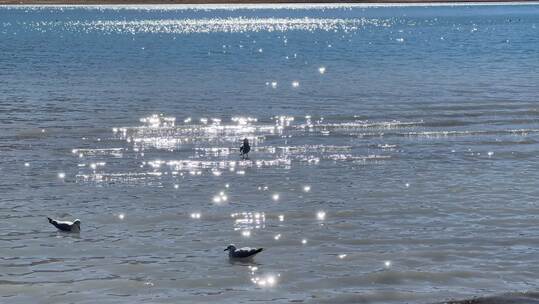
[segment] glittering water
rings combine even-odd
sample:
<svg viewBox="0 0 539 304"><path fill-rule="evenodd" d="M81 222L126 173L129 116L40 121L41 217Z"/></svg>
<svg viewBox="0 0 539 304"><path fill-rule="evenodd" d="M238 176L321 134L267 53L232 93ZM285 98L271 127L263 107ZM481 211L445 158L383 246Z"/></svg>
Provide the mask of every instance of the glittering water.
<svg viewBox="0 0 539 304"><path fill-rule="evenodd" d="M538 209L539 91L539 5L410 6L284 5L258 8L235 6L0 7L0 220L0 302L25 303L38 301L90 303L252 302L419 303L537 289L539 229ZM253 263L231 263L223 251L229 243L266 248ZM81 235L59 234L46 222L46 216L82 220ZM252 143L250 159L241 160L238 148L245 137Z"/></svg>

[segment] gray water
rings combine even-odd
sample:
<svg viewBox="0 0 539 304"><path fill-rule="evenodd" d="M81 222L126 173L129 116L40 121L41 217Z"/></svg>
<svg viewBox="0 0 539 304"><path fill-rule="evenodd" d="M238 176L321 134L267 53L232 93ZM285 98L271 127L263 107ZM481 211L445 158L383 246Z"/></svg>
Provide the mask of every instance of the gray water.
<svg viewBox="0 0 539 304"><path fill-rule="evenodd" d="M234 6L0 7L0 303L239 303L258 302L357 303L424 303L537 289L539 268L538 170L539 128L539 5L400 6L264 6L260 8ZM224 250L228 244L266 248L252 263L230 263ZM59 233L45 217L82 220L81 234ZM241 161L238 149L242 139L249 138L253 148L249 160Z"/></svg>

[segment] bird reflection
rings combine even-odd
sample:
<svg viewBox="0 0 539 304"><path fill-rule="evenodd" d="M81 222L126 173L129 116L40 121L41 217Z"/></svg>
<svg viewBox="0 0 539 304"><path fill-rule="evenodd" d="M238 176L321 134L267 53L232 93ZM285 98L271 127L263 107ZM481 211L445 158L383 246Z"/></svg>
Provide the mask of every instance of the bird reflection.
<svg viewBox="0 0 539 304"><path fill-rule="evenodd" d="M253 259L249 260L242 260L232 259L228 259L228 260L231 265L248 266L250 267L255 266L260 266L263 265L257 262Z"/></svg>

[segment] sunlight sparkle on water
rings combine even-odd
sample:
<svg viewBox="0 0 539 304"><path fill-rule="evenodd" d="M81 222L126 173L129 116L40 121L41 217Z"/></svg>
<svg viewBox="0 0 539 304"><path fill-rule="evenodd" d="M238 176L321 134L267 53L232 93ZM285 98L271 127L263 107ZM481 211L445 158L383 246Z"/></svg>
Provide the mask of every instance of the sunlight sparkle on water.
<svg viewBox="0 0 539 304"><path fill-rule="evenodd" d="M30 165L27 161L26 163L24 163L25 168L26 167L30 167Z"/></svg>
<svg viewBox="0 0 539 304"><path fill-rule="evenodd" d="M311 186L307 185L303 187L303 191L306 192L310 192L311 188Z"/></svg>
<svg viewBox="0 0 539 304"><path fill-rule="evenodd" d="M274 236L275 241L276 240L279 240L281 238L281 234L278 234Z"/></svg>
<svg viewBox="0 0 539 304"><path fill-rule="evenodd" d="M251 279L252 282L260 287L274 287L277 282L277 278L273 275L266 275L268 276L260 277L255 277Z"/></svg>
<svg viewBox="0 0 539 304"><path fill-rule="evenodd" d="M227 201L228 199L228 198L225 192L223 191L222 190L219 194L214 196L213 198L213 202L217 204L223 203Z"/></svg>
<svg viewBox="0 0 539 304"><path fill-rule="evenodd" d="M339 259L343 259L346 258L347 254L339 254L338 257Z"/></svg>
<svg viewBox="0 0 539 304"><path fill-rule="evenodd" d="M63 179L65 178L65 173L64 172L60 172L59 174L58 172L58 178Z"/></svg>
<svg viewBox="0 0 539 304"><path fill-rule="evenodd" d="M250 237L251 236L251 232L249 230L246 230L242 231L242 236L246 237Z"/></svg>
<svg viewBox="0 0 539 304"><path fill-rule="evenodd" d="M125 214L124 213L120 213L119 215L118 213L118 217L121 221L122 220L125 218Z"/></svg>
<svg viewBox="0 0 539 304"><path fill-rule="evenodd" d="M126 33L132 34L141 33L169 33L177 34L200 33L213 33L217 32L230 33L238 33L268 31L266 32L309 31L321 30L326 31L346 31L353 30L367 26L391 27L392 21L387 19L351 18L344 19L336 18L255 18L237 17L235 18L174 19L160 20L147 19L137 20L107 20L91 21L41 22L34 25L41 30L46 30L60 26L70 31L81 32ZM254 50L262 53L262 48L258 48ZM326 47L333 47L329 43ZM223 49L228 48L224 44ZM144 50L145 46L140 48Z"/></svg>
<svg viewBox="0 0 539 304"><path fill-rule="evenodd" d="M192 219L200 219L201 217L201 213L191 213L190 216Z"/></svg>
<svg viewBox="0 0 539 304"><path fill-rule="evenodd" d="M319 211L317 214L317 219L320 220L324 220L326 216L326 213L323 211Z"/></svg>
<svg viewBox="0 0 539 304"><path fill-rule="evenodd" d="M299 87L300 83L299 85L299 81L293 81L292 83L292 87L296 88Z"/></svg>
<svg viewBox="0 0 539 304"><path fill-rule="evenodd" d="M279 221L283 222L284 220L284 215L280 215L278 216L279 220Z"/></svg>
<svg viewBox="0 0 539 304"><path fill-rule="evenodd" d="M278 201L280 196L278 195L280 194L274 194L273 193L272 198L274 201Z"/></svg>
<svg viewBox="0 0 539 304"><path fill-rule="evenodd" d="M301 243L304 245L307 244L308 240L307 242L307 239L302 239Z"/></svg>
<svg viewBox="0 0 539 304"><path fill-rule="evenodd" d="M387 268L391 267L392 263L392 262L388 260L384 262L384 266Z"/></svg>
<svg viewBox="0 0 539 304"><path fill-rule="evenodd" d="M155 284L149 281L147 282L145 282L144 285L149 287L153 287L154 285Z"/></svg>
<svg viewBox="0 0 539 304"><path fill-rule="evenodd" d="M326 69L323 65L321 68L320 66L318 70L320 74L324 74L326 70Z"/></svg>

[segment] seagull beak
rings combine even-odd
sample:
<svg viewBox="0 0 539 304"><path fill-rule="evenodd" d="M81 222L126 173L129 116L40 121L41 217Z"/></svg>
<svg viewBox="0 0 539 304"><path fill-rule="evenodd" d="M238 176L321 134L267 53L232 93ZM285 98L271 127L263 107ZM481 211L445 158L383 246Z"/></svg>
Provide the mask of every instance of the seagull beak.
<svg viewBox="0 0 539 304"><path fill-rule="evenodd" d="M230 250L228 249L230 248L226 248L226 249L223 250L225 251Z"/></svg>

